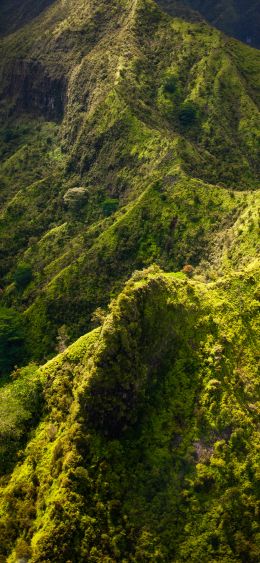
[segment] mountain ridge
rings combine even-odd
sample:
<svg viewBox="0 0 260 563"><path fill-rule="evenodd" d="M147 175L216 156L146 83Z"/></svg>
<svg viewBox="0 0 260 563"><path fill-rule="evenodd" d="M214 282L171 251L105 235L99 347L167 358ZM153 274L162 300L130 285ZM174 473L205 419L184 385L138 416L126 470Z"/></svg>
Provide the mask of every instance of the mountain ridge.
<svg viewBox="0 0 260 563"><path fill-rule="evenodd" d="M259 37L260 33L260 5L258 0L251 0L250 2L242 0L236 0L215 2L215 0L206 1L202 0L185 0L181 2L174 0L156 0L161 7L172 15L182 14L188 16L188 12L185 13L185 6L195 11L190 13L190 17L196 17L196 13L199 14L212 24L228 35L233 36L242 41L258 48L260 47Z"/></svg>
<svg viewBox="0 0 260 563"><path fill-rule="evenodd" d="M196 561L200 558L228 563L246 559L253 563L258 559L255 484L257 461L257 436L255 432L257 379L254 361L258 343L250 337L256 326L257 302L251 299L252 288L257 289L254 268L209 285L186 279L184 274L165 274L154 267L133 276L111 308L110 314L97 329L82 338L36 373L32 365L33 380L38 382L44 416L29 441L9 481L3 484L0 508L4 512L1 522L2 543L0 548L3 560L12 561L24 557L33 562L52 560L58 562L73 560L82 561L87 557L95 563L105 558L109 561ZM15 426L12 420L2 437L11 439ZM12 414L16 425L20 423L16 409ZM25 386L27 376L22 372L19 377ZM242 463L246 454L247 464Z"/></svg>
<svg viewBox="0 0 260 563"><path fill-rule="evenodd" d="M258 563L259 557L257 509L258 505L258 399L257 356L259 277L259 52L209 26L202 17L176 2L179 16L170 17L152 0L83 0L57 0L34 18L15 30L0 39L0 178L1 190L0 235L0 563L92 562L121 563L169 562Z"/></svg>
<svg viewBox="0 0 260 563"><path fill-rule="evenodd" d="M195 248L180 258L178 236L179 228L195 234L189 236L191 248L193 235L201 248L208 245L202 216L188 225L186 203L176 196L176 207L170 220L171 207L179 188L184 198L193 201L193 186L188 187L188 177L196 177L205 184L203 190L209 206L208 185L216 183L241 190L256 187L258 110L256 105L258 52L227 40L204 23L190 23L164 15L153 2L143 2L125 3L124 9L115 2L110 8L114 17L109 17L105 6L91 2L85 5L85 12L75 11L69 5L56 3L31 26L3 40L1 45L9 60L2 68L4 97L2 115L9 111L11 124L17 118L24 120L29 133L29 144L3 161L2 178L10 199L3 207L2 218L3 264L7 289L3 296L6 304L16 303L25 310L33 328L48 325L54 347L56 329L46 310L56 309L54 299L66 321L72 306L77 312L71 337L76 338L90 326L85 319L91 316L95 302L99 307L105 304L103 296L113 261L122 264L123 276L131 275L132 269L148 265L147 260L158 260L163 267L177 269L190 260L197 264ZM160 236L152 229L149 236L144 215L154 217L154 211L148 200L139 206L138 197L147 190L168 215L165 226L159 228ZM34 262L38 268L33 274L35 281L20 293L11 283L17 256L31 268ZM16 159L21 187L21 168L25 169L24 188L16 193L11 170ZM138 216L139 233L127 242L132 206L136 200L132 217ZM30 153L41 169L28 179L27 159ZM53 253L44 256L48 232L58 240ZM75 304L76 279L83 279L79 306ZM96 287L96 269L104 271L98 298ZM213 229L221 214L208 207ZM53 126L30 122L31 117L57 122ZM225 192L216 188L220 205L225 209ZM17 225L12 235L9 227L14 212L17 216ZM122 272L109 288L111 292L122 283ZM47 345L40 332L34 349ZM34 236L39 210L41 218L32 247L29 242ZM134 256L129 265L124 244ZM184 225L178 224L178 213L184 214ZM17 137L19 126L6 135ZM67 204L65 199L74 196L76 201ZM19 66L16 61L17 44L19 48ZM107 236L100 235L108 223ZM97 228L99 238L91 244ZM13 259L6 261L6 248ZM37 154L33 152L38 141L40 149ZM39 25L47 32L38 34ZM95 248L100 248L98 262ZM70 50L62 49L69 42ZM50 170L43 177L42 169ZM38 318L38 311L42 312L42 320ZM45 189L49 195L46 201L44 194ZM115 218L115 227L109 226ZM77 209L83 205L79 216ZM120 218L117 228L117 212Z"/></svg>

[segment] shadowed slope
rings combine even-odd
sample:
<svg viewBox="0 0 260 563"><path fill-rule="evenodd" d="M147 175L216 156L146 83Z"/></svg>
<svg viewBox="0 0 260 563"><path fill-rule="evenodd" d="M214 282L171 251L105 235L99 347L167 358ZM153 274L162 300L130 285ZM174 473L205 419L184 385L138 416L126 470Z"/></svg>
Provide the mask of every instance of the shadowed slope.
<svg viewBox="0 0 260 563"><path fill-rule="evenodd" d="M259 0L223 0L219 1L213 0L156 0L159 5L170 14L175 15L179 15L192 19L196 17L196 11L206 18L210 23L229 35L233 36L255 47L260 48L260 4ZM185 6L195 12L185 12Z"/></svg>
<svg viewBox="0 0 260 563"><path fill-rule="evenodd" d="M35 18L52 3L56 0L0 0L0 35L6 35L15 31Z"/></svg>

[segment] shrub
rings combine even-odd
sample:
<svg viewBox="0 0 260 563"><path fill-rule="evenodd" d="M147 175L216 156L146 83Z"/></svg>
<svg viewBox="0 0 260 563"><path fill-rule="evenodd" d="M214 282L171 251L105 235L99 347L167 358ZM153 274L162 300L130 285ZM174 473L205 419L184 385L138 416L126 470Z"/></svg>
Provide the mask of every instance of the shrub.
<svg viewBox="0 0 260 563"><path fill-rule="evenodd" d="M13 277L15 285L18 290L24 290L27 285L32 281L33 277L32 269L30 265L23 263L19 265L18 266Z"/></svg>
<svg viewBox="0 0 260 563"><path fill-rule="evenodd" d="M178 118L180 123L183 127L189 127L195 124L198 118L198 110L195 104L191 102L186 102L182 104L178 114Z"/></svg>
<svg viewBox="0 0 260 563"><path fill-rule="evenodd" d="M189 264L186 264L185 266L184 264L183 271L188 277L192 277L194 270L193 266Z"/></svg>
<svg viewBox="0 0 260 563"><path fill-rule="evenodd" d="M86 188L82 187L76 187L74 188L70 188L65 194L63 198L65 204L69 210L74 211L78 211L84 206L88 199L88 192Z"/></svg>
<svg viewBox="0 0 260 563"><path fill-rule="evenodd" d="M67 326L66 325L62 325L58 330L57 341L57 345L56 349L58 353L61 353L65 351L68 346L69 339Z"/></svg>
<svg viewBox="0 0 260 563"><path fill-rule="evenodd" d="M31 554L31 549L30 547L23 538L19 538L17 542L16 547L15 554L16 552L17 561L23 562L26 563L30 559L32 552Z"/></svg>
<svg viewBox="0 0 260 563"><path fill-rule="evenodd" d="M24 335L22 319L21 315L14 310L2 307L0 309L0 374L7 373L16 365L20 363L23 357L24 345Z"/></svg>
<svg viewBox="0 0 260 563"><path fill-rule="evenodd" d="M168 77L164 86L164 89L165 93L172 94L173 94L176 92L178 85L178 83L176 77L172 75Z"/></svg>
<svg viewBox="0 0 260 563"><path fill-rule="evenodd" d="M109 216L113 214L117 209L119 204L118 199L108 198L103 202L102 207L104 216Z"/></svg>

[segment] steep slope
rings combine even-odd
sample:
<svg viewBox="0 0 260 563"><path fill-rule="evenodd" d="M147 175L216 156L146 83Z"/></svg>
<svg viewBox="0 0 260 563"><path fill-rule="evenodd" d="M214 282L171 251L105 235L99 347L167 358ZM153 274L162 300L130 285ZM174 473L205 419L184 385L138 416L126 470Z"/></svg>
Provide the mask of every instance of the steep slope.
<svg viewBox="0 0 260 563"><path fill-rule="evenodd" d="M2 40L2 97L1 116L9 125L2 128L1 150L2 210L0 227L1 239L2 300L4 304L24 311L28 324L28 357L42 358L55 350L58 330L65 325L69 338L73 340L89 329L91 316L97 307L106 306L132 272L155 261L168 270L180 270L187 262L196 267L211 251L217 230L230 227L247 201L246 191L257 188L258 144L258 52L228 40L201 21L192 23L179 18L172 19L161 11L152 0L145 0L106 3L93 1L83 2L56 2L30 25ZM30 273L21 284L20 271Z"/></svg>
<svg viewBox="0 0 260 563"><path fill-rule="evenodd" d="M216 0L186 0L182 1L174 0L156 0L161 7L171 14L184 13L183 5L189 6L192 10L197 11L213 25L217 27L229 35L233 36L255 47L260 48L260 5L259 0L221 0L216 2ZM195 14L186 12L186 17L192 18L196 17Z"/></svg>
<svg viewBox="0 0 260 563"><path fill-rule="evenodd" d="M1 303L0 312L0 563L118 563L259 563L259 381L257 372L259 319L259 193L258 186L259 114L259 53L212 28L186 4L176 1L172 18L152 0L57 0L49 3L12 0L17 12L0 3L7 33L0 41L0 173L1 195L0 232ZM33 362L46 360L60 352L41 368Z"/></svg>
<svg viewBox="0 0 260 563"><path fill-rule="evenodd" d="M15 31L19 28L28 23L36 17L51 4L54 0L25 0L21 2L20 0L1 0L0 5L0 35L7 35L7 34Z"/></svg>
<svg viewBox="0 0 260 563"><path fill-rule="evenodd" d="M29 419L17 407L17 385L26 385L27 407L32 409L31 429L27 435L28 443L24 450L24 435L18 443L19 461L11 475L2 478L0 507L1 521L1 561L64 562L74 561L109 562L162 562L211 561L224 563L239 562L257 563L259 559L257 507L257 405L258 381L255 360L257 352L257 302L252 296L258 292L254 269L250 268L243 274L232 275L217 283L207 284L185 279L185 275L164 274L157 269L135 274L111 309L102 326L82 338L66 351L35 373L29 384L27 373L16 374L16 381L9 386L9 397L15 392L16 402L6 424L6 412L0 418L2 437L17 441L17 429ZM33 391L35 400L42 403L42 417L39 426L30 403ZM8 463L13 463L14 452L9 451Z"/></svg>

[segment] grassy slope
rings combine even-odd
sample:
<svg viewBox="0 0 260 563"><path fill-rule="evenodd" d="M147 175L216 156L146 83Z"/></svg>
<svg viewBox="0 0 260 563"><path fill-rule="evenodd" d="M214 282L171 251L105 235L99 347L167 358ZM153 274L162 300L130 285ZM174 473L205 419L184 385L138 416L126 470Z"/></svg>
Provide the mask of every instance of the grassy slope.
<svg viewBox="0 0 260 563"><path fill-rule="evenodd" d="M211 251L217 229L231 227L247 197L241 190L256 189L258 111L257 106L257 68L259 57L256 51L227 41L216 31L201 23L187 23L180 19L171 20L149 0L134 2L112 3L108 14L106 3L86 2L76 10L67 3L56 2L34 23L1 41L4 52L3 89L10 90L10 70L19 50L19 59L40 61L45 82L53 93L53 79L62 79L69 85L63 122L55 125L24 113L21 99L12 93L4 103L23 116L16 121L12 117L7 131L3 129L1 174L4 203L0 222L1 238L1 266L4 288L3 299L6 304L22 308L28 321L29 353L40 359L55 349L58 328L65 324L72 340L89 329L91 315L97 306L105 306L132 272L155 261L168 270L178 270L188 261L194 266ZM34 280L24 291L17 291L12 282L17 262L25 262L33 268ZM87 188L88 200L75 210L67 207L62 198L68 189L81 186ZM104 202L109 198L118 201L119 209L109 217L104 216ZM195 109L195 119L187 123L181 120L181 113L189 102ZM38 73L33 84L34 100L40 102L37 91L42 79ZM20 80L21 71L15 67L16 79ZM254 194L249 204L255 208Z"/></svg>
<svg viewBox="0 0 260 563"><path fill-rule="evenodd" d="M257 415L257 374L255 364L257 349L257 302L251 297L257 290L254 267L242 274L235 274L209 285L151 269L134 276L113 306L102 327L83 337L66 351L38 371L44 416L32 435L12 475L3 479L1 499L1 560L11 562L25 556L33 562L93 561L121 562L172 561L257 562L259 553L257 542L257 437L255 426ZM14 435L18 425L17 408L9 424Z"/></svg>
<svg viewBox="0 0 260 563"><path fill-rule="evenodd" d="M170 562L255 563L259 562L257 430L257 297L258 193L256 186L257 79L258 52L226 39L204 24L172 20L159 12L151 1L111 3L109 12L106 3L90 1L74 4L57 2L32 25L4 39L5 65L3 89L10 84L9 71L20 47L21 58L41 60L48 92L53 92L53 77L65 77L69 87L63 122L46 122L46 115L28 114L17 95L7 96L2 108L14 111L1 135L1 178L2 182L1 255L5 304L21 309L27 321L28 354L40 359L57 349L57 334L75 339L89 329L92 312L99 306L106 307L111 298L119 295L110 306L110 313L97 312L102 324L38 370L33 364L14 373L14 379L0 389L0 563L22 560L36 562ZM11 280L19 261L32 266L34 280L23 290L17 290ZM85 187L88 197L78 206L69 208L62 197L73 187ZM179 113L190 99L197 109L197 119L185 127ZM152 268L134 275L122 290L125 281L136 269L148 266L155 261L169 273ZM177 272L187 262L196 266L192 280ZM111 214L106 212L106 199L118 201ZM38 101L37 84L43 84L41 76L35 76L34 97Z"/></svg>

